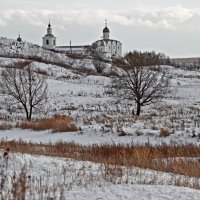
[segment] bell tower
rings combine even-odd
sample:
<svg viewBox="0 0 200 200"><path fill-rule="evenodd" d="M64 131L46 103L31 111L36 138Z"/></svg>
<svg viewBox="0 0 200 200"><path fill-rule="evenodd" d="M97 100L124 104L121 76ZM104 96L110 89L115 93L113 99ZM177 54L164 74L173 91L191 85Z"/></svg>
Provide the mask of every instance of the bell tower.
<svg viewBox="0 0 200 200"><path fill-rule="evenodd" d="M47 29L47 33L43 38L43 48L48 49L54 49L56 46L56 37L52 34L52 30L50 22L49 23Z"/></svg>
<svg viewBox="0 0 200 200"><path fill-rule="evenodd" d="M103 39L105 40L109 40L109 35L110 31L107 27L107 18L105 21L105 28L103 30Z"/></svg>

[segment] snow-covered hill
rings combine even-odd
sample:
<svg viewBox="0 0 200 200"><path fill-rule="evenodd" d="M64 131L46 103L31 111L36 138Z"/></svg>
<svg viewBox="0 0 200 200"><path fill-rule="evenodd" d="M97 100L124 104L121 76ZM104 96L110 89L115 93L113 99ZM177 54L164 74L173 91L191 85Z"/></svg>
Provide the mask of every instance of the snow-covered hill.
<svg viewBox="0 0 200 200"><path fill-rule="evenodd" d="M158 104L149 106L143 108L141 117L137 118L133 117L131 112L134 105L132 101L118 103L113 96L111 88L111 78L107 76L87 74L87 71L82 71L81 67L75 68L85 61L75 61L74 67L69 69L35 61L31 63L32 67L38 69L47 75L48 87L48 103L44 106L44 110L39 114L34 115L35 118L50 117L57 114L71 115L75 120L75 122L80 129L77 133L69 133L48 137L48 140L38 139L46 137L46 131L38 133L33 133L27 130L24 131L13 129L1 133L0 138L15 139L22 138L25 140L31 140L39 142L44 141L48 142L51 141L55 142L59 140L79 142L83 144L100 143L109 143L114 141L118 143L126 143L135 142L144 143L149 142L153 144L164 142L170 143L171 140L183 143L200 143L200 89L200 72L178 69L168 66L162 66L168 70L168 74L171 78L172 87L171 88L172 92L168 97ZM13 122L24 117L22 110L10 110L7 112L2 105L0 108L1 114L1 119L7 119ZM9 66L9 63L20 61L18 59L4 58L0 58L0 63L2 67ZM160 137L160 132L162 128L166 128L170 133L168 137ZM122 138L119 135L122 130L125 134ZM1 95L0 100L3 101L5 95ZM20 133L13 135L12 131ZM93 69L88 64L88 69Z"/></svg>
<svg viewBox="0 0 200 200"><path fill-rule="evenodd" d="M17 40L9 39L1 37L0 40L0 55L1 57L14 58L21 58L26 59L37 60L43 62L52 63L69 66L71 65L73 60L66 56L65 55L52 52L53 51L46 50L39 46L25 41L18 42Z"/></svg>
<svg viewBox="0 0 200 200"><path fill-rule="evenodd" d="M154 145L159 144L164 142L170 144L171 142L179 144L186 143L200 144L200 71L194 71L179 69L169 66L161 66L167 70L167 74L171 77L172 91L170 95L158 104L145 107L142 110L142 115L138 118L132 116L132 109L134 105L131 101L118 103L114 97L112 92L111 85L112 77L95 73L95 69L90 60L73 60L59 54L56 54L58 60L67 64L71 63L72 67L62 67L52 63L42 62L32 59L31 67L40 71L41 73L46 74L48 86L48 102L39 113L34 113L34 118L39 118L50 117L56 114L68 115L74 118L75 123L79 128L78 132L69 133L52 133L51 130L41 131L23 130L14 126L24 117L23 110L17 109L13 109L6 110L3 104L5 97L4 93L0 95L0 125L5 122L9 123L14 127L7 130L0 130L0 140L4 141L9 140L22 140L35 143L55 143L63 141L68 142L73 142L86 145L107 143L112 144L149 143ZM173 174L135 168L124 168L125 171L121 177L117 177L117 183L106 180L105 166L103 165L82 161L76 161L64 158L57 158L10 153L8 164L2 156L0 146L0 166L5 172L5 191L11 194L13 175L20 176L22 168L24 167L27 177L29 177L27 184L31 191L27 190L27 199L43 199L57 196L59 200L61 192L65 199L83 200L90 199L99 200L144 199L167 200L172 199L195 200L199 199L200 194L198 190L181 187L169 186L179 184L181 185L180 180L187 181L192 178L183 176L177 176L178 178ZM10 49L10 40L0 39L4 41L4 47L0 49L1 55L5 56L0 58L0 72L14 63L25 60L21 58L16 58L16 50ZM33 45L25 43L24 49L19 50L24 59L31 54L41 57L46 56L47 61L51 59L52 52L47 51ZM161 137L160 132L162 128L167 128L170 134L166 137ZM107 69L108 72L110 67L108 64ZM195 181L199 182L199 177ZM9 46L6 46L6 40Z"/></svg>
<svg viewBox="0 0 200 200"><path fill-rule="evenodd" d="M24 172L28 178L26 186L26 199L29 200L57 199L70 200L178 200L176 199L185 200L199 200L200 195L200 191L198 190L182 187L172 186L168 185L172 181L182 177L167 173L162 173L151 170L146 170L133 167L124 172L123 176L114 178L118 184L107 180L105 175L106 171L103 165L87 162L61 158L54 158L43 156L35 156L24 154L11 154L8 166L6 170L3 168L4 162L1 157L1 152L0 154L0 169L4 169L7 173L4 173L4 181L3 183L0 175L0 181L3 187L1 192L3 199L12 199L13 190L14 186L13 182L17 180L19 175ZM140 184L142 179L146 184ZM15 180L11 178L15 176ZM22 167L24 171L21 172Z"/></svg>

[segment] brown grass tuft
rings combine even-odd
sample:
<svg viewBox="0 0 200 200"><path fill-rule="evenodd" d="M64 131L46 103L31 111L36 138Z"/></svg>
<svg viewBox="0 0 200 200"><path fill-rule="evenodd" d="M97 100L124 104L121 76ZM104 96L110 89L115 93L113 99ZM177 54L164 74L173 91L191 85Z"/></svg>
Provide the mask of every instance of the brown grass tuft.
<svg viewBox="0 0 200 200"><path fill-rule="evenodd" d="M141 131L140 130L136 130L135 133L135 135L140 136L145 134Z"/></svg>
<svg viewBox="0 0 200 200"><path fill-rule="evenodd" d="M31 129L36 131L47 130L52 129L52 132L74 132L78 130L78 128L74 125L73 120L74 119L68 116L62 115L56 115L52 118L47 118L34 121L26 121L22 122L19 126L19 128L26 129Z"/></svg>
<svg viewBox="0 0 200 200"><path fill-rule="evenodd" d="M161 128L160 133L160 137L168 137L170 134L170 132L168 128Z"/></svg>
<svg viewBox="0 0 200 200"><path fill-rule="evenodd" d="M12 128L12 124L10 122L2 121L4 122L0 122L0 130L7 130Z"/></svg>
<svg viewBox="0 0 200 200"><path fill-rule="evenodd" d="M117 135L120 136L126 136L127 134L125 131L121 129L119 134Z"/></svg>

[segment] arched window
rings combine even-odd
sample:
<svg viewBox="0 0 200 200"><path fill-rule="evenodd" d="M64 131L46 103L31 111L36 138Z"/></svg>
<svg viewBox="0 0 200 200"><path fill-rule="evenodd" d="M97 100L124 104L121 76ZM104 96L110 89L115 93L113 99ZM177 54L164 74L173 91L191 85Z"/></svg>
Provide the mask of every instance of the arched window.
<svg viewBox="0 0 200 200"><path fill-rule="evenodd" d="M49 45L49 40L47 38L46 43L46 45Z"/></svg>
<svg viewBox="0 0 200 200"><path fill-rule="evenodd" d="M53 44L56 45L56 41L54 40L53 39Z"/></svg>

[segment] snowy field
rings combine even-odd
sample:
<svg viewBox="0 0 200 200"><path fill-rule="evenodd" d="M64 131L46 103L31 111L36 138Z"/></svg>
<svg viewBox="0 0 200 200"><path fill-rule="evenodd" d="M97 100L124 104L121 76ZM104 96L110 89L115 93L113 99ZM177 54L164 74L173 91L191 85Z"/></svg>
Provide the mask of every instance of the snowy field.
<svg viewBox="0 0 200 200"><path fill-rule="evenodd" d="M132 116L131 111L134 106L133 102L128 102L116 103L116 99L113 96L111 88L111 77L95 75L88 75L85 73L81 73L76 69L67 69L53 65L33 62L32 67L41 70L47 74L48 80L48 102L44 107L43 111L38 114L33 115L34 118L50 117L56 114L70 115L73 118L80 131L73 133L63 133L51 134L51 130L36 132L28 130L22 130L14 128L9 130L1 131L0 138L9 140L16 139L22 139L27 141L40 142L74 141L82 144L105 143L112 143L113 141L117 143L144 143L149 142L152 144L174 141L180 143L191 143L200 144L200 110L199 106L200 102L200 77L200 72L178 69L168 66L163 66L168 72L168 76L170 76L172 85L171 90L171 94L159 104L145 107L142 108L141 116L138 118ZM25 117L22 110L12 110L8 113L3 107L0 108L1 114L1 124L6 120L10 121L14 124ZM166 128L171 132L169 136L164 138L160 137L160 129ZM14 60L5 58L0 59L1 66L8 66ZM125 132L124 137L118 137L121 131ZM0 99L3 103L4 95L1 94ZM91 63L88 62L89 68L91 68Z"/></svg>
<svg viewBox="0 0 200 200"><path fill-rule="evenodd" d="M6 110L4 106L5 95L0 93L0 126L5 123L10 123L9 129L4 130L0 130L0 140L4 141L19 140L36 143L40 143L73 142L84 145L101 144L150 144L155 145L165 143L169 144L173 142L177 144L184 144L189 143L200 145L200 70L193 71L189 70L179 69L169 66L161 66L167 70L167 74L171 79L171 94L166 97L163 101L155 105L148 106L142 108L142 112L140 117L136 117L132 115L132 110L135 106L133 102L129 101L118 103L112 92L111 84L112 80L110 76L104 76L94 73L95 69L90 60L73 60L58 54L56 59L65 64L70 64L71 68L58 67L52 64L46 64L35 61L31 63L31 67L39 70L47 76L48 90L48 102L40 112L32 114L34 119L38 119L51 117L56 114L71 116L79 130L75 132L52 133L52 130L40 131L36 131L18 128L17 124L21 122L25 117L22 109L12 109ZM121 175L113 175L109 173L105 166L95 163L71 160L71 159L29 155L17 153L18 154L10 153L8 163L4 159L0 150L0 179L4 184L3 190L0 191L0 195L7 195L7 200L12 193L12 186L16 179L22 172L26 174L28 187L26 199L50 199L55 197L60 200L63 194L63 199L76 200L162 200L178 199L183 200L200 200L200 191L198 190L181 187L177 187L177 180L186 180L191 181L191 177L180 176L169 173L163 173L151 170L147 170L136 168L123 168ZM30 44L24 44L23 48L20 53L26 56L30 54L39 57L43 56L48 60L53 59L49 53L34 45ZM0 48L0 54L5 56L9 53L11 55L16 55L16 47L14 43L11 49L9 45L11 41L0 37L0 44L7 41L5 49ZM14 58L0 58L0 72L14 62L22 61L22 59ZM167 129L170 134L166 137L161 137L160 133L162 128ZM106 69L106 74L109 74L110 65L109 63ZM86 70L93 70L93 73L89 72ZM28 48L31 52L26 52Z"/></svg>
<svg viewBox="0 0 200 200"><path fill-rule="evenodd" d="M11 154L7 166L3 166L5 163L0 154L1 167L4 171L4 181L3 194L8 196L12 194L10 185L15 181L12 178L15 173L15 180L17 181L18 176L21 172L22 167L28 178L26 185L27 184L26 198L30 200L37 199L46 199L50 198L59 199L62 194L62 199L71 200L134 200L169 200L173 199L190 200L199 200L200 196L200 191L198 190L181 187L173 186L177 178L173 175L168 173L162 173L150 170L144 170L137 168L124 169L121 175L116 176L112 176L106 173L105 167L99 164L95 164L90 162L76 161L68 159L47 157L43 156L33 156L25 154ZM0 177L0 180L2 184L2 177Z"/></svg>

